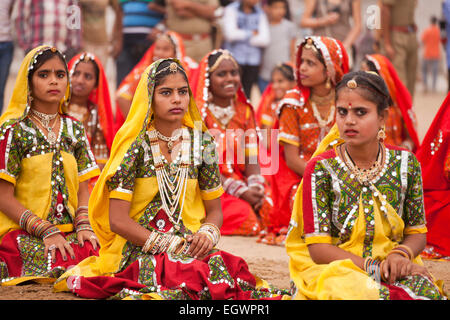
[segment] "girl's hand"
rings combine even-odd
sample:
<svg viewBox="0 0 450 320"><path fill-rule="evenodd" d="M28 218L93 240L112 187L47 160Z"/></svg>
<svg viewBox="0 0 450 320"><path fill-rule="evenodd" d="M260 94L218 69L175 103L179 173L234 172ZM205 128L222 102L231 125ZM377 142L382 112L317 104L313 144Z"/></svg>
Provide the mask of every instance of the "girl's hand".
<svg viewBox="0 0 450 320"><path fill-rule="evenodd" d="M200 260L205 256L211 251L213 247L213 243L212 242L205 234L196 232L194 235L187 235L186 240L190 243L190 247L188 253L188 254L193 257Z"/></svg>
<svg viewBox="0 0 450 320"><path fill-rule="evenodd" d="M55 263L56 261L56 250L60 251L64 261L67 261L67 253L70 255L71 259L75 259L75 255L72 247L60 233L58 233L43 239L45 247L44 252L44 256L47 257L50 251L52 262Z"/></svg>
<svg viewBox="0 0 450 320"><path fill-rule="evenodd" d="M384 280L391 284L396 281L404 278L412 274L412 271L415 265L411 261L399 254L391 254L386 258L382 264L381 269L381 273Z"/></svg>
<svg viewBox="0 0 450 320"><path fill-rule="evenodd" d="M99 241L95 233L89 230L82 230L78 232L77 233L77 239L80 246L83 247L85 241L90 241L92 245L94 250L96 250L98 245L99 248Z"/></svg>

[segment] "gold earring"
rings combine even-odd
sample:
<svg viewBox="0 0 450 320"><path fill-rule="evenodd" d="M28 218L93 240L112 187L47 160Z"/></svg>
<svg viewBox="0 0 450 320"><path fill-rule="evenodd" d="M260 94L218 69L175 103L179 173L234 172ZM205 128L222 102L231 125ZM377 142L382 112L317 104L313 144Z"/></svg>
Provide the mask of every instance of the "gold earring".
<svg viewBox="0 0 450 320"><path fill-rule="evenodd" d="M386 137L385 129L385 125L383 125L378 132L377 137L379 140L383 141Z"/></svg>
<svg viewBox="0 0 450 320"><path fill-rule="evenodd" d="M326 90L327 89L330 89L331 87L331 83L330 78L327 78L325 85Z"/></svg>

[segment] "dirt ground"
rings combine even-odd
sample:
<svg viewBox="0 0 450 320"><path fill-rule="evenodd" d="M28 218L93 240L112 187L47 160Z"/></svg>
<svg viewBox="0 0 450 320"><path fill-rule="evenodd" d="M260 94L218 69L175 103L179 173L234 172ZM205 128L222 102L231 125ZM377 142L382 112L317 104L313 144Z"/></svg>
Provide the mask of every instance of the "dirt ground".
<svg viewBox="0 0 450 320"><path fill-rule="evenodd" d="M289 276L288 263L289 259L284 248L257 243L255 237L243 237L236 236L232 237L222 237L218 248L241 257L247 262L252 273L264 279L279 288L285 289L289 289ZM84 300L70 293L54 293L52 285L46 284L27 284L25 285L6 287L0 287L0 300ZM432 261L425 261L425 264L436 278L444 281L444 289L447 295L450 293L450 262Z"/></svg>

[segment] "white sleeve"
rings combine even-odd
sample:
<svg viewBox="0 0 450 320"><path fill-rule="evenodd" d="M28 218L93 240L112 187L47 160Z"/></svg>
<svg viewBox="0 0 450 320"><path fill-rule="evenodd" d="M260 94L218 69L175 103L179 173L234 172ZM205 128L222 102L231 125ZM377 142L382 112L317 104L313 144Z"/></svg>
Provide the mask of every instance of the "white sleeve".
<svg viewBox="0 0 450 320"><path fill-rule="evenodd" d="M270 43L270 38L269 23L267 17L265 13L263 13L260 18L258 28L258 34L250 38L250 45L257 47L265 47L269 45Z"/></svg>
<svg viewBox="0 0 450 320"><path fill-rule="evenodd" d="M241 41L245 40L249 38L251 34L249 31L239 29L237 25L237 14L236 10L232 7L226 7L224 14L222 18L222 27L224 38L224 40L230 42Z"/></svg>

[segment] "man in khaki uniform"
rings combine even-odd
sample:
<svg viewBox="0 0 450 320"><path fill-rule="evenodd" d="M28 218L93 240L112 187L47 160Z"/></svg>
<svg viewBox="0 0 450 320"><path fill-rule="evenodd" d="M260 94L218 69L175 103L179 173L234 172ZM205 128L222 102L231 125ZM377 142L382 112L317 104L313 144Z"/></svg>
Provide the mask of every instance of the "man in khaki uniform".
<svg viewBox="0 0 450 320"><path fill-rule="evenodd" d="M415 24L414 16L417 3L417 0L382 0L381 17L381 33L382 37L381 42L381 47L382 53L390 59L397 71L401 80L406 85L412 97L414 95L418 58L418 42L416 34L417 28Z"/></svg>
<svg viewBox="0 0 450 320"><path fill-rule="evenodd" d="M214 20L218 16L219 0L166 0L166 7L167 11L166 18L166 25L168 29L177 32L183 39L186 51L186 55L198 62L208 53L213 50L213 40L211 32Z"/></svg>

